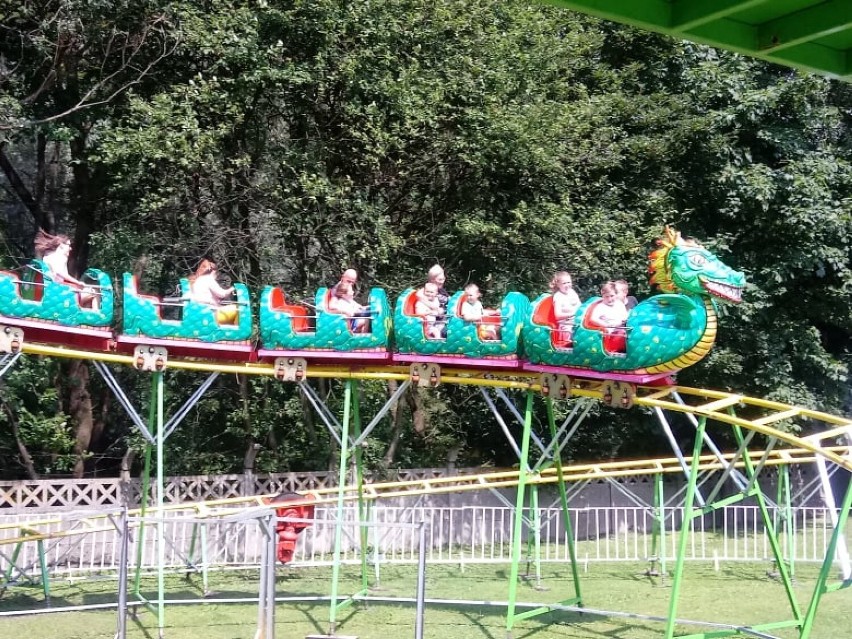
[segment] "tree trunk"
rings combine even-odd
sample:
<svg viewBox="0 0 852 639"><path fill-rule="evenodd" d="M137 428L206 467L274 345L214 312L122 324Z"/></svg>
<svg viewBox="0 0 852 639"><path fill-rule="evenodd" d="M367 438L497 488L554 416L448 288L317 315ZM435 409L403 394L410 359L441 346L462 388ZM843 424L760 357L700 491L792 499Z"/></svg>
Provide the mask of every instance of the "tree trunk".
<svg viewBox="0 0 852 639"><path fill-rule="evenodd" d="M19 453L22 463L26 469L27 475L31 480L39 480L39 475L34 464L32 457L27 449L26 445L20 437L19 424L16 414L6 401L1 400L3 405L3 408L12 427L13 434Z"/></svg>
<svg viewBox="0 0 852 639"><path fill-rule="evenodd" d="M398 400L390 409L392 427L387 447L382 460L382 467L386 470L390 468L394 463L401 440L404 424L404 419L405 413ZM397 390L398 384L396 380L388 380L388 397L392 397Z"/></svg>
<svg viewBox="0 0 852 639"><path fill-rule="evenodd" d="M410 386L406 395L407 402L411 410L414 429L417 434L421 435L426 431L427 423L427 412L423 404L423 400L418 387L413 385Z"/></svg>
<svg viewBox="0 0 852 639"><path fill-rule="evenodd" d="M71 360L64 365L68 387L68 412L72 419L75 429L75 448L76 460L73 472L74 478L82 478L85 470L85 457L94 441L95 424L89 387L89 368L84 360Z"/></svg>

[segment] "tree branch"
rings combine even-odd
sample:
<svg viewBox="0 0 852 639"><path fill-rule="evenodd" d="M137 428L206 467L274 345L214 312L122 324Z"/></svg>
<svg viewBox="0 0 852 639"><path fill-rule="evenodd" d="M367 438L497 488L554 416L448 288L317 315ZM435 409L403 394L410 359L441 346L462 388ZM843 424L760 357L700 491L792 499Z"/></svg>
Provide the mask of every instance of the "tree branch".
<svg viewBox="0 0 852 639"><path fill-rule="evenodd" d="M164 37L161 53L141 69L134 67L133 63L139 53L148 42L150 33L166 19L161 16L146 26L132 46L130 35L127 35L128 44L122 48L130 51L116 70L98 81L86 91L74 105L58 113L43 118L9 124L0 124L0 130L8 130L28 128L62 119L76 112L109 103L117 97L139 83L163 60L171 56L180 44L180 38L176 37L172 47L167 46L167 38ZM22 100L23 104L30 104L45 90L51 86L57 77L57 70L64 62L65 52L70 48L66 44L58 45L53 66L42 84L35 93ZM117 88L104 98L99 100L91 99L114 79L130 69L136 69L135 77ZM112 49L113 36L107 49ZM155 29L160 33L164 33L164 29Z"/></svg>
<svg viewBox="0 0 852 639"><path fill-rule="evenodd" d="M39 204L25 184L9 158L5 152L6 142L0 142L0 167L10 184L14 193L31 214L37 227L43 226L43 215Z"/></svg>
<svg viewBox="0 0 852 639"><path fill-rule="evenodd" d="M12 429L18 450L23 464L30 479L37 480L40 478L33 461L32 457L27 449L26 445L20 437L19 423L17 417L9 404L4 399L0 399Z"/></svg>

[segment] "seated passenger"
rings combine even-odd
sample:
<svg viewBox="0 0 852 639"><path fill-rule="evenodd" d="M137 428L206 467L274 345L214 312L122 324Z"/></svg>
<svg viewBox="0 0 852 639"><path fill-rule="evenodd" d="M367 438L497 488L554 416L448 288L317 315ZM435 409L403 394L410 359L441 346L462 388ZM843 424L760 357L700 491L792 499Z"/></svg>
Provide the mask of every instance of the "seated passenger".
<svg viewBox="0 0 852 639"><path fill-rule="evenodd" d="M573 288L572 276L567 272L562 271L555 273L549 285L552 293L554 314L559 329L556 338L559 342L572 343L575 314L581 303L579 296Z"/></svg>
<svg viewBox="0 0 852 639"><path fill-rule="evenodd" d="M341 276L339 282L332 287L330 292L332 296L337 296L337 289L344 283L351 285L354 291L357 284L358 274L355 269L349 268L344 271Z"/></svg>
<svg viewBox="0 0 852 639"><path fill-rule="evenodd" d="M216 264L204 258L194 274L189 277L190 289L189 299L215 308L215 316L218 324L237 324L239 313L237 305L230 303L222 303L227 298L235 293L234 287L224 288L220 286L216 278L217 270Z"/></svg>
<svg viewBox="0 0 852 639"><path fill-rule="evenodd" d="M354 288L352 284L345 281L341 281L333 289L337 292L329 298L328 311L339 313L351 319L348 320L350 329L355 333L365 333L370 331L370 308L362 305L355 301L354 296Z"/></svg>
<svg viewBox="0 0 852 639"><path fill-rule="evenodd" d="M628 312L623 302L618 298L615 283L610 281L605 283L601 289L601 293L602 301L594 306L590 318L590 322L609 328L615 328L624 326L627 320Z"/></svg>
<svg viewBox="0 0 852 639"><path fill-rule="evenodd" d="M629 285L627 281L619 279L614 282L618 298L625 306L628 312L628 313L639 303L636 297L629 295Z"/></svg>
<svg viewBox="0 0 852 639"><path fill-rule="evenodd" d="M433 282L427 282L421 290L417 292L417 296L414 311L415 315L423 319L424 325L424 331L427 338L432 339L443 339L446 335L446 322L439 319L443 317L443 310L438 300L438 286Z"/></svg>
<svg viewBox="0 0 852 639"><path fill-rule="evenodd" d="M34 240L35 255L48 267L48 275L57 283L66 285L77 291L81 307L91 308L96 310L99 306L99 296L96 289L73 277L68 270L68 261L71 251L71 241L66 235L50 235L40 228Z"/></svg>
<svg viewBox="0 0 852 639"><path fill-rule="evenodd" d="M494 341L500 339L499 333L500 325L491 323L483 323L483 317L498 315L498 312L490 309L484 309L480 300L481 296L480 290L476 284L469 284L465 289L465 297L460 310L461 317L466 321L477 324L477 335L482 340L489 340Z"/></svg>
<svg viewBox="0 0 852 639"><path fill-rule="evenodd" d="M444 287L446 279L444 270L440 265L436 264L429 269L427 277L427 282L434 283L437 288L437 300L441 307L441 311L437 317L438 321L445 322L449 297L449 293ZM422 289L417 293L418 299L426 300L423 293L424 289Z"/></svg>

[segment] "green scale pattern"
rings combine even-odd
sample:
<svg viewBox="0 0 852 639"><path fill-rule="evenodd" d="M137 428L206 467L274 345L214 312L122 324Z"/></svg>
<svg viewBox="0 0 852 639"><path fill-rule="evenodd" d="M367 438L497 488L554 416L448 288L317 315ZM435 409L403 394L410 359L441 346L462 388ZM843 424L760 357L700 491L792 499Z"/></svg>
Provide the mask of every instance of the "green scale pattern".
<svg viewBox="0 0 852 639"><path fill-rule="evenodd" d="M704 338L704 343L696 357L700 357L710 349L716 334L716 325L708 323L709 313L716 313L715 299L738 302L746 279L741 272L733 270L712 253L692 240L683 240L679 234L668 228L658 244L661 248L650 254L652 281L666 292L643 301L631 311L626 324L627 337L626 352L621 354L607 353L604 349L604 331L583 327L583 317L601 297L588 299L577 311L574 324L573 345L571 349L554 348L552 342L553 326L542 324L535 320L538 307L549 295L542 295L536 300L524 326L523 337L526 356L532 363L593 369L599 371L640 371L665 364L678 368L682 367L675 360L692 350Z"/></svg>
<svg viewBox="0 0 852 639"><path fill-rule="evenodd" d="M215 316L215 307L189 300L190 285L186 277L180 280L182 307L182 318L178 320L162 319L157 298L137 294L133 276L126 272L123 277L123 287L124 313L123 332L130 336L142 335L162 339L183 339L207 342L232 341L245 341L250 339L252 334L252 318L248 288L243 284L235 282L236 304L240 310L237 325L218 325Z"/></svg>
<svg viewBox="0 0 852 639"><path fill-rule="evenodd" d="M111 325L114 313L114 297L111 279L109 275L97 269L88 269L83 277L93 280L100 289L101 297L98 309L82 308L79 304L77 291L67 285L58 283L51 279L48 267L40 260L33 260L20 277L14 273L0 270L0 314L10 317L44 320L67 326L104 327ZM43 287L42 300L35 300L37 287Z"/></svg>
<svg viewBox="0 0 852 639"><path fill-rule="evenodd" d="M581 306L576 315L572 349L554 349L551 339L553 327L533 322L534 312L538 305L550 295L546 293L535 300L532 312L524 327L523 334L526 356L532 363L593 369L599 371L634 371L669 362L689 351L701 340L707 327L707 317L702 299L696 296L678 295L656 295L638 304L630 313L626 327L627 335L626 354L611 354L606 352L603 345L603 331L583 327L583 317L592 305L601 300L600 296L591 298Z"/></svg>
<svg viewBox="0 0 852 639"><path fill-rule="evenodd" d="M438 355L456 355L476 358L517 356L519 352L521 330L526 316L529 312L530 302L526 296L517 292L510 292L504 297L500 306L501 324L501 339L497 341L484 341L479 338L476 324L464 321L456 312L464 292L460 291L455 293L448 302L447 326L447 339L426 339L424 332L424 326L422 318L404 313L407 299L416 289L409 288L399 296L396 302L394 314L394 332L397 352L407 354Z"/></svg>
<svg viewBox="0 0 852 639"><path fill-rule="evenodd" d="M315 300L316 314L314 331L295 331L293 325L293 315L285 310L277 310L272 307L273 287L267 286L262 292L260 304L260 340L263 348L277 350L316 350L349 351L384 349L389 348L389 336L391 332L390 306L385 291L379 288L371 289L368 303L372 320L370 333L354 333L350 330L347 318L340 314L326 311L326 300L329 290L324 287L317 290Z"/></svg>

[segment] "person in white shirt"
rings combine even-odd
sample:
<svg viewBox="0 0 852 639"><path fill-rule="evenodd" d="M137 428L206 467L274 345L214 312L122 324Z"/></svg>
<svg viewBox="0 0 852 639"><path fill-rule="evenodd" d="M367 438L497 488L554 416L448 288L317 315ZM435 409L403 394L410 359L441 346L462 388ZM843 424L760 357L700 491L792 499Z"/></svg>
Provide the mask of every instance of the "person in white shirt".
<svg viewBox="0 0 852 639"><path fill-rule="evenodd" d="M222 303L235 292L234 287L224 288L219 284L216 278L217 272L216 264L209 260L203 259L195 273L188 278L190 285L189 299L215 308L216 320L218 324L237 324L239 312L236 304Z"/></svg>
<svg viewBox="0 0 852 639"><path fill-rule="evenodd" d="M499 340L499 325L491 323L483 323L483 317L488 316L493 316L497 313L490 309L484 309L481 300L481 292L476 284L470 284L464 288L465 298L461 306L460 312L461 316L465 321L477 324L477 335L481 340L490 341Z"/></svg>
<svg viewBox="0 0 852 639"><path fill-rule="evenodd" d="M57 235L52 235L40 229L34 240L35 255L48 267L48 274L55 282L68 286L77 291L80 306L95 309L99 308L97 290L82 281L72 276L68 269L68 262L71 251L71 240L66 236L61 234Z"/></svg>
<svg viewBox="0 0 852 639"><path fill-rule="evenodd" d="M443 317L443 308L438 300L438 287L436 283L432 282L428 282L417 293L414 311L415 315L422 318L424 325L424 330L425 336L429 339L441 339L445 337L444 331L446 326L445 321L439 321L439 317Z"/></svg>
<svg viewBox="0 0 852 639"><path fill-rule="evenodd" d="M350 329L355 333L365 333L370 331L369 307L364 306L355 301L354 296L354 287L350 282L341 281L334 288L335 294L330 297L328 305L328 310L332 312L340 313L348 318Z"/></svg>
<svg viewBox="0 0 852 639"><path fill-rule="evenodd" d="M609 355L623 357L626 351L627 332L625 326L628 316L628 311L625 305L618 297L617 287L614 282L608 281L601 288L601 294L602 300L592 307L590 318L591 323L604 327L603 346Z"/></svg>
<svg viewBox="0 0 852 639"><path fill-rule="evenodd" d="M330 292L332 296L337 296L338 288L345 283L350 284L353 288L353 292L357 284L358 276L356 269L349 268L342 273L339 282L332 287Z"/></svg>
<svg viewBox="0 0 852 639"><path fill-rule="evenodd" d="M615 283L610 281L605 283L601 289L601 293L602 301L594 306L590 319L594 323L601 325L608 328L617 328L625 325L628 317L628 312L624 304L618 297Z"/></svg>
<svg viewBox="0 0 852 639"><path fill-rule="evenodd" d="M566 270L555 273L550 283L550 289L552 293L554 316L556 320L558 329L556 337L561 342L570 343L572 339L576 312L581 305L581 301L573 286L572 276Z"/></svg>
<svg viewBox="0 0 852 639"><path fill-rule="evenodd" d="M441 307L441 311L436 316L436 321L443 323L446 327L446 318L449 295L445 287L446 277L444 269L439 264L435 264L428 270L427 277L427 282L435 284L437 290L437 294L435 298ZM426 299L424 292L425 288L417 291L417 299L424 302L431 304L431 301Z"/></svg>

